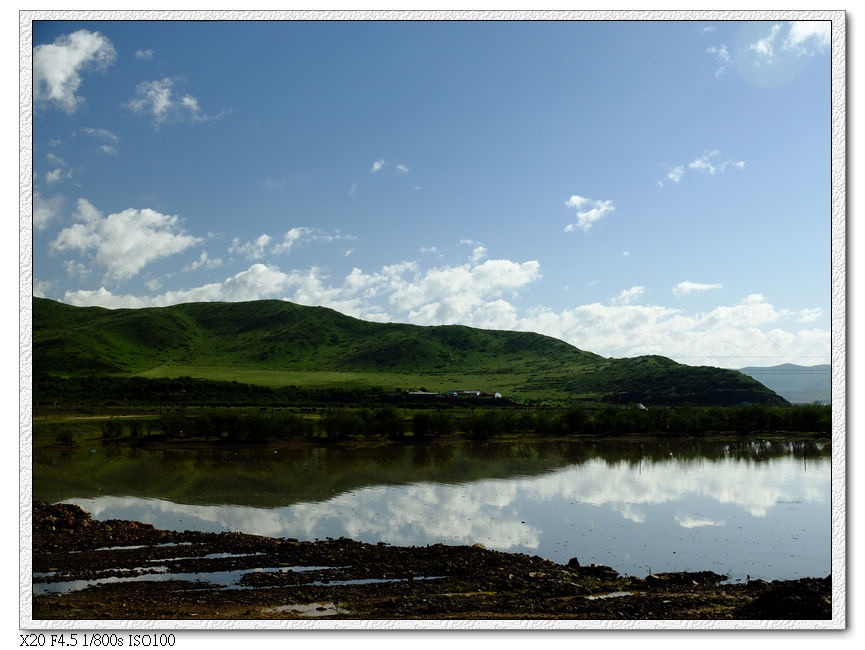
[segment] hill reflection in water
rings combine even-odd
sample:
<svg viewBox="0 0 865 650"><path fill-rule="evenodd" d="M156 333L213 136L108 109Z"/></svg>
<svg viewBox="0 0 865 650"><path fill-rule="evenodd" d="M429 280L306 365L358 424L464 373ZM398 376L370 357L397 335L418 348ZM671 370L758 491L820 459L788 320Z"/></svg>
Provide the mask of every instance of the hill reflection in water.
<svg viewBox="0 0 865 650"><path fill-rule="evenodd" d="M830 446L811 442L718 442L696 441L636 442L619 440L499 442L434 445L397 445L241 451L186 451L102 450L95 454L37 455L34 476L34 497L76 503L97 518L135 519L166 529L233 530L269 536L314 539L345 536L364 541L408 545L481 543L488 548L540 555L562 563L575 556L583 563L605 563L626 574L645 575L649 572L710 569L740 580L747 575L769 579L827 575L830 571Z"/></svg>

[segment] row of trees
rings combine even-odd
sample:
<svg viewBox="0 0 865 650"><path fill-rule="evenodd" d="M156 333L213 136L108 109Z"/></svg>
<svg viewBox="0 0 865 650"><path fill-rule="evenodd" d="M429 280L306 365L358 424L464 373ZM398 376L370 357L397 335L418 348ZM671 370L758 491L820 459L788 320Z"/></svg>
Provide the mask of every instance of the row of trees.
<svg viewBox="0 0 865 650"><path fill-rule="evenodd" d="M255 443L275 439L302 439L341 440L350 438L381 437L392 439L431 439L459 434L472 439L486 439L509 434L546 436L648 434L675 435L698 435L710 433L748 434L758 432L811 433L825 435L831 434L831 407L819 405L780 408L753 405L738 407L655 407L648 410L612 407L607 408L448 410L437 409L410 411L388 406L372 409L333 408L315 416L279 409L263 409L249 413L231 409L205 409L191 413L179 408L150 421L109 419L101 424L102 436L107 439L127 437L134 439L156 436L171 440L184 439Z"/></svg>

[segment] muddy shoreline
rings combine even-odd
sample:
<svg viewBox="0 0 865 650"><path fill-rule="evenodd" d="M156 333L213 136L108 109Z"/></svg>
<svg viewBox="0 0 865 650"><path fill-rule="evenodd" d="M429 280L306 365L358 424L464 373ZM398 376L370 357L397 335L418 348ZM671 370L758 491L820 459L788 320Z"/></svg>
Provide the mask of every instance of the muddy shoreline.
<svg viewBox="0 0 865 650"><path fill-rule="evenodd" d="M481 545L408 547L364 543L344 538L308 542L243 534L159 530L148 524L118 520L96 521L76 505L35 503L33 509L33 619L105 620L318 619L404 620L409 619L602 619L630 620L831 619L831 577L726 584L726 577L709 571L658 574L640 578L620 575L608 566L580 566L577 557L563 565L535 556L486 550Z"/></svg>

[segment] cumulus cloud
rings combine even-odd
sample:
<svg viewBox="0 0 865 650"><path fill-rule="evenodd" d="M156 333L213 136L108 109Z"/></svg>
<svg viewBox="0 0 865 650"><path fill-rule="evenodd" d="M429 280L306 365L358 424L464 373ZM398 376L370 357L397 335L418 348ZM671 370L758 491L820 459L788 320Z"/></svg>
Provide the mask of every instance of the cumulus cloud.
<svg viewBox="0 0 865 650"><path fill-rule="evenodd" d="M716 62L718 66L715 72L715 76L716 78L721 76L729 66L731 62L731 56L725 44L723 44L719 47L711 46L706 51L716 57Z"/></svg>
<svg viewBox="0 0 865 650"><path fill-rule="evenodd" d="M643 296L645 289L641 286L635 286L629 289L622 290L619 295L611 300L611 303L617 305L625 305L629 304Z"/></svg>
<svg viewBox="0 0 865 650"><path fill-rule="evenodd" d="M90 69L104 71L116 58L116 52L111 42L100 33L83 30L79 30L71 34L58 37L53 43L36 46L33 52L34 100L36 104L54 104L70 114L84 101L82 97L76 95L82 82L81 73Z"/></svg>
<svg viewBox="0 0 865 650"><path fill-rule="evenodd" d="M47 185L53 184L71 176L72 175L67 172L64 173L64 170L58 168L53 170L46 173L44 178Z"/></svg>
<svg viewBox="0 0 865 650"><path fill-rule="evenodd" d="M219 267L223 263L221 258L210 258L206 251L202 251L198 259L189 264L182 269L183 272L196 270L203 267L203 268L210 269Z"/></svg>
<svg viewBox="0 0 865 650"><path fill-rule="evenodd" d="M313 235L314 231L310 228L306 227L294 227L285 233L281 242L272 248L272 252L277 255L290 252L293 247L302 240Z"/></svg>
<svg viewBox="0 0 865 650"><path fill-rule="evenodd" d="M811 309L804 309L799 312L799 318L800 322L812 322L817 320L822 316L823 310L819 308L815 308Z"/></svg>
<svg viewBox="0 0 865 650"><path fill-rule="evenodd" d="M131 278L150 262L178 253L200 242L199 238L187 234L181 229L179 217L162 214L150 209L129 209L103 217L95 207L84 199L78 199L75 216L77 223L62 230L51 246L52 251L78 250L84 253L93 252L95 262L107 269L107 277L118 282Z"/></svg>
<svg viewBox="0 0 865 650"><path fill-rule="evenodd" d="M401 163L400 163L396 165L396 169L397 173L407 173L411 170L407 166Z"/></svg>
<svg viewBox="0 0 865 650"><path fill-rule="evenodd" d="M188 94L175 94L175 87L181 79L175 77L158 80L141 82L136 86L136 96L124 105L136 114L149 115L157 126L171 122L181 122L188 119L195 122L207 121L219 117L205 115L202 111L196 98Z"/></svg>
<svg viewBox="0 0 865 650"><path fill-rule="evenodd" d="M102 128L94 128L86 127L81 129L83 133L90 135L102 140L103 144L100 145L100 149L105 153L109 154L113 154L117 152L115 145L121 140L117 135L106 129Z"/></svg>
<svg viewBox="0 0 865 650"><path fill-rule="evenodd" d="M830 44L831 32L831 21L794 21L789 24L789 30L783 44L783 48L801 56L825 51Z"/></svg>
<svg viewBox="0 0 865 650"><path fill-rule="evenodd" d="M721 284L713 284L697 283L689 281L682 281L673 288L674 295L678 297L689 295L695 292L701 292L713 289L719 289L724 286Z"/></svg>
<svg viewBox="0 0 865 650"><path fill-rule="evenodd" d="M774 24L765 36L748 45L748 50L754 53L755 57L754 61L755 65L775 63L785 55L802 56L810 56L825 52L829 46L831 35L831 21L793 21L785 24ZM780 36L786 27L786 36Z"/></svg>
<svg viewBox="0 0 865 650"><path fill-rule="evenodd" d="M384 165L385 161L383 159L379 159L375 161L374 162L370 170L370 171L374 173L380 171Z"/></svg>
<svg viewBox="0 0 865 650"><path fill-rule="evenodd" d="M718 150L712 150L691 162L688 166L692 169L694 169L700 172L705 172L713 175L718 169L709 161L720 153Z"/></svg>
<svg viewBox="0 0 865 650"><path fill-rule="evenodd" d="M229 253L242 255L248 259L261 259L265 254L266 249L272 239L268 234L263 234L254 240L242 243L239 238L234 238L229 249Z"/></svg>
<svg viewBox="0 0 865 650"><path fill-rule="evenodd" d="M231 301L280 298L307 305L325 305L350 315L375 320L393 320L392 312L404 320L421 324L451 323L479 318L489 322L493 314L503 315L516 313L503 298L540 277L539 264L535 261L518 263L507 260L488 260L482 263L422 270L414 261L388 265L370 274L356 268L339 283L333 284L318 267L284 272L275 267L258 263L222 282L189 289L166 292L158 296L146 297L114 294L106 289L67 292L65 300L76 305L96 304L113 307L157 306L196 301ZM383 301L390 311L382 309Z"/></svg>
<svg viewBox="0 0 865 650"><path fill-rule="evenodd" d="M784 321L797 316L789 310L775 307L759 294L754 294L733 305L721 305L707 312L687 315L678 309L656 305L604 305L595 303L557 312L544 308L529 310L519 321L516 329L539 332L564 340L580 348L607 356L626 357L647 354L661 354L689 364L735 368L752 365L755 357L811 365L815 356L827 356L830 348L830 332L822 329L787 329L780 327Z"/></svg>
<svg viewBox="0 0 865 650"><path fill-rule="evenodd" d="M699 173L712 176L720 172L724 172L729 167L741 170L745 168L745 161L726 160L718 161L720 153L719 149L714 149L705 153L688 163L687 167ZM681 182L685 175L685 165L678 165L670 168L667 174L666 178L677 184ZM664 181L657 181L658 187L664 187Z"/></svg>
<svg viewBox="0 0 865 650"><path fill-rule="evenodd" d="M135 58L141 60L151 60L154 55L154 51L151 49L140 49L135 51Z"/></svg>
<svg viewBox="0 0 865 650"><path fill-rule="evenodd" d="M72 177L72 172L67 163L61 158L55 154L49 152L46 157L46 158L55 168L45 173L44 178L44 182L50 185Z"/></svg>
<svg viewBox="0 0 865 650"><path fill-rule="evenodd" d="M69 276L81 280L86 279L90 274L90 269L83 263L72 260L68 260L63 263L64 268Z"/></svg>
<svg viewBox="0 0 865 650"><path fill-rule="evenodd" d="M44 230L50 223L56 219L63 206L64 201L61 196L56 196L48 198L42 196L39 192L35 192L33 202L33 226L39 230Z"/></svg>
<svg viewBox="0 0 865 650"><path fill-rule="evenodd" d="M757 40L756 42L749 44L748 49L754 52L761 61L768 62L772 62L775 58L775 40L782 27L782 24L775 24L770 29L769 33L763 38Z"/></svg>
<svg viewBox="0 0 865 650"><path fill-rule="evenodd" d="M615 209L612 200L595 200L577 195L573 195L564 203L567 207L575 209L577 217L577 223L568 224L565 228L565 232L570 232L578 228L586 232L598 221Z"/></svg>
<svg viewBox="0 0 865 650"><path fill-rule="evenodd" d="M486 257L487 253L487 249L483 246L478 246L473 249L470 259L471 263L476 263Z"/></svg>
<svg viewBox="0 0 865 650"><path fill-rule="evenodd" d="M269 234L263 234L254 240L243 243L236 237L229 248L229 253L242 255L248 259L261 259L267 255L275 256L290 253L295 247L309 242L326 243L341 240L354 240L356 237L338 232L330 233L317 229L304 226L290 228L283 236L282 240L274 243L274 239Z"/></svg>
<svg viewBox="0 0 865 650"><path fill-rule="evenodd" d="M318 267L283 271L271 265L256 264L220 282L145 297L112 293L106 289L66 292L66 303L118 307L157 306L196 301L235 301L274 298L309 305L324 305L351 316L373 321L406 322L422 325L458 324L493 329L528 331L549 335L603 356L624 357L659 353L685 363L736 368L754 364L754 357L813 365L813 357L829 355L830 331L821 329L797 329L797 323L812 322L821 315L819 310L793 311L771 305L762 294L752 294L738 302L695 314L663 305L631 304L643 296L642 286L623 291L608 304L593 303L559 311L541 307L521 309L514 302L520 291L542 277L537 261L518 262L502 259L427 269L410 260L368 271L356 268L343 277L331 277Z"/></svg>

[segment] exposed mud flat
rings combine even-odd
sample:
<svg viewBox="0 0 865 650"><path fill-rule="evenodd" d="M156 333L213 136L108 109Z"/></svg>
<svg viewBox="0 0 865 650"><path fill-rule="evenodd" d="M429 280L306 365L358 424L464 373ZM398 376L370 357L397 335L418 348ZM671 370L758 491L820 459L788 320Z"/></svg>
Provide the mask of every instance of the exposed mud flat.
<svg viewBox="0 0 865 650"><path fill-rule="evenodd" d="M723 584L727 577L711 572L664 573L641 578L621 576L612 568L598 565L580 566L575 558L564 566L536 556L497 552L476 546L398 547L343 539L308 542L243 534L159 530L148 524L119 520L95 521L76 505L35 503L33 514L33 619L122 619L578 619L663 620L710 619L831 619L831 577L768 582L757 580L739 584Z"/></svg>

